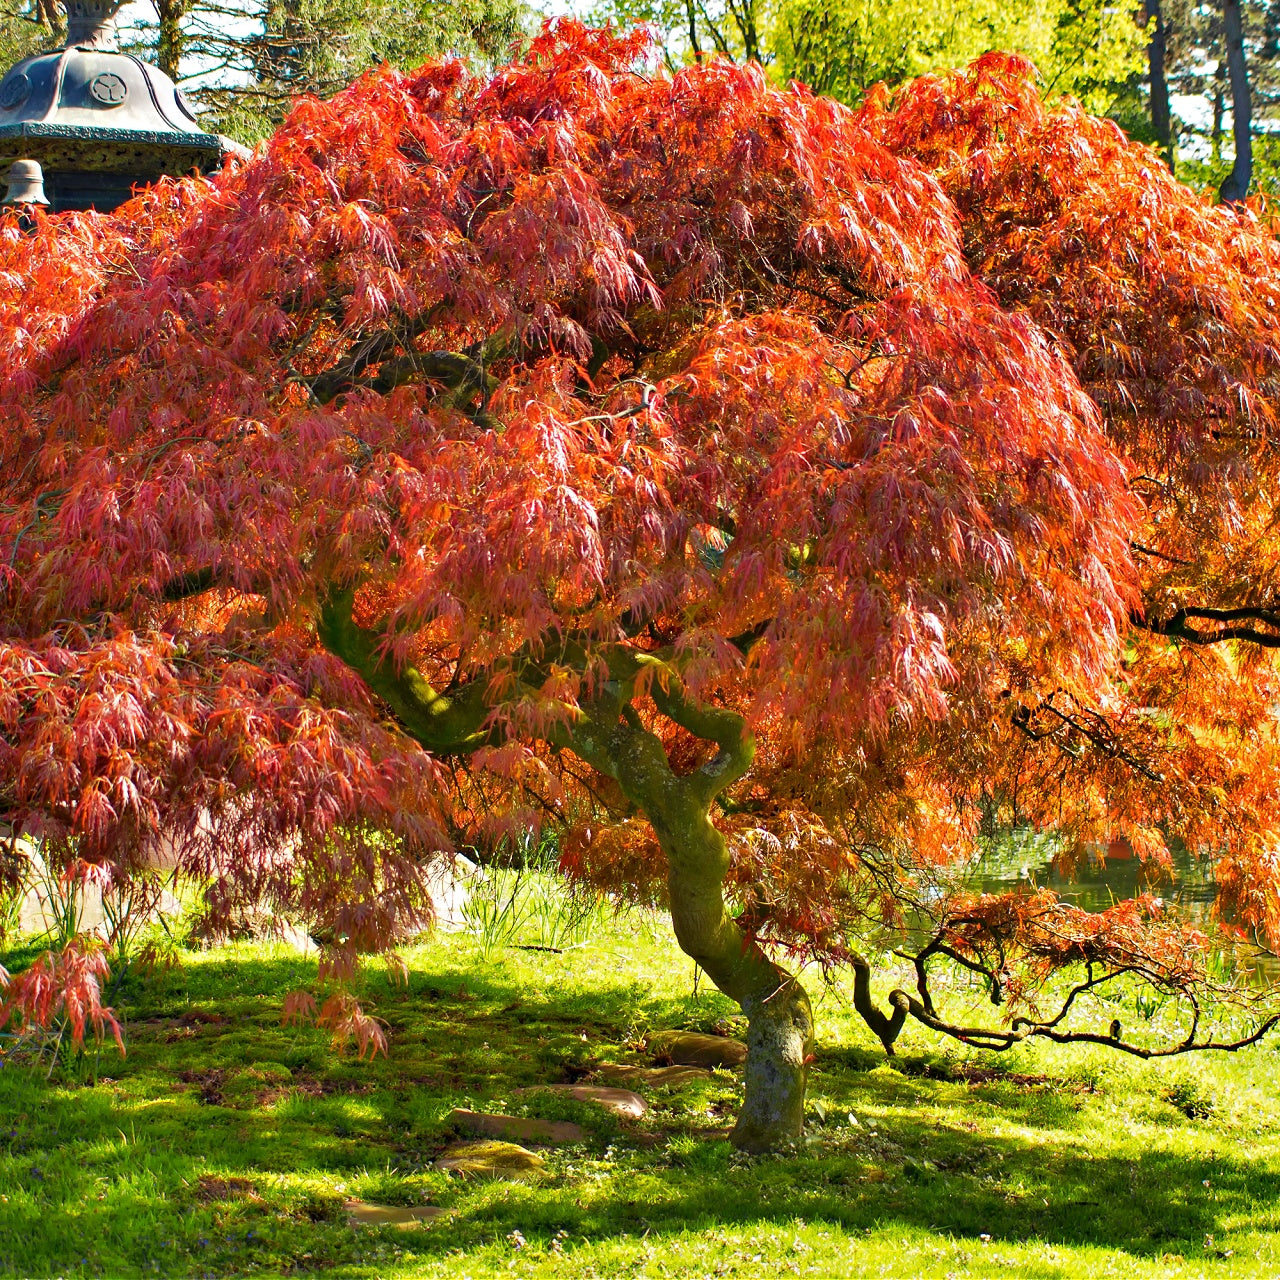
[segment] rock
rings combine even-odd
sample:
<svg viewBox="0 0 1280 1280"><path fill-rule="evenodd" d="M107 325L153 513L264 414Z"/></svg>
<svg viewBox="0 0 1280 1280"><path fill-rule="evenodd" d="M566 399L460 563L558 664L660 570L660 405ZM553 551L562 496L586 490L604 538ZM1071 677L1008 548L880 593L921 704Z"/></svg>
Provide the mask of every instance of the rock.
<svg viewBox="0 0 1280 1280"><path fill-rule="evenodd" d="M712 1079L712 1071L702 1068L686 1066L644 1067L635 1065L604 1063L597 1068L597 1074L607 1079L629 1084L674 1087L680 1087L701 1080Z"/></svg>
<svg viewBox="0 0 1280 1280"><path fill-rule="evenodd" d="M655 1060L676 1065L706 1068L741 1066L745 1061L748 1049L744 1043L732 1038L686 1032L663 1032L648 1039L648 1047Z"/></svg>
<svg viewBox="0 0 1280 1280"><path fill-rule="evenodd" d="M446 931L459 931L465 928L464 909L474 887L485 878L485 869L460 858L439 861L426 871L424 886L431 902L431 913L418 922L422 933L434 928ZM168 832L151 840L143 851L143 864L150 869L170 871L184 862L183 843ZM314 950L306 929L286 921L281 927L272 931L286 946L303 953ZM217 829L206 810L198 816L192 841L219 844ZM264 842L261 848L287 854L295 842L287 840L279 842Z"/></svg>
<svg viewBox="0 0 1280 1280"><path fill-rule="evenodd" d="M514 1142L570 1143L584 1140L586 1134L579 1125L569 1122L516 1117L500 1114L488 1114L455 1108L445 1119L456 1130L471 1134Z"/></svg>
<svg viewBox="0 0 1280 1280"><path fill-rule="evenodd" d="M441 863L429 869L425 878L432 909L432 923L436 929L448 932L458 932L466 929L465 909L473 891L486 877L485 868L478 866L472 866L460 857L453 864Z"/></svg>
<svg viewBox="0 0 1280 1280"><path fill-rule="evenodd" d="M354 1224L377 1226L389 1225L404 1229L412 1228L433 1221L446 1214L448 1210L434 1206L383 1206L352 1198L344 1201L344 1208Z"/></svg>
<svg viewBox="0 0 1280 1280"><path fill-rule="evenodd" d="M39 936L52 932L66 910L65 888L59 884L58 877L50 872L37 846L27 841L17 840L16 851L26 858L27 865L18 906L16 926L18 934ZM107 939L111 929L100 885L89 880L76 887L77 909L75 928L76 932L94 932ZM182 914L182 904L167 889L160 889L143 918L148 922Z"/></svg>
<svg viewBox="0 0 1280 1280"><path fill-rule="evenodd" d="M466 1177L493 1177L519 1181L534 1178L545 1166L545 1161L539 1156L516 1144L500 1141L476 1141L451 1144L434 1163L437 1169L454 1172Z"/></svg>
<svg viewBox="0 0 1280 1280"><path fill-rule="evenodd" d="M648 1111L647 1103L641 1096L628 1089L607 1086L554 1084L519 1091L525 1093L546 1090L563 1094L585 1102L593 1102L626 1119L641 1119Z"/></svg>

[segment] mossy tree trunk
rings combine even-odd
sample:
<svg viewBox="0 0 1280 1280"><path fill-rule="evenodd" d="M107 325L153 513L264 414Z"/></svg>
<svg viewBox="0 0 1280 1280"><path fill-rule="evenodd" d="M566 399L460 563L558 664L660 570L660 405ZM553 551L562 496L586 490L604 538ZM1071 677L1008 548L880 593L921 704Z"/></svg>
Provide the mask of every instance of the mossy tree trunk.
<svg viewBox="0 0 1280 1280"><path fill-rule="evenodd" d="M696 705L686 698L676 670L650 655L620 648L608 661L612 678L592 701L572 710L562 727L549 732L548 739L615 780L628 800L650 821L667 859L672 921L677 942L724 994L738 1002L749 1022L744 1104L731 1138L742 1149L756 1152L790 1146L802 1137L807 1073L813 1040L812 1008L803 987L736 924L724 899L724 885L730 859L727 843L710 816L717 797L743 777L752 764L756 744L743 718L733 711ZM378 635L351 621L351 592L336 593L322 611L318 630L326 646L364 676L389 705L406 731L435 752L465 754L490 739L485 731L487 679L482 678L446 696L435 692L413 667L394 668L381 653ZM660 738L646 726L631 701L641 680L661 714L716 748L713 758L690 774L676 774Z"/></svg>
<svg viewBox="0 0 1280 1280"><path fill-rule="evenodd" d="M667 859L672 921L677 942L721 991L739 1003L749 1023L745 1100L731 1139L743 1150L762 1151L793 1145L803 1134L806 1079L814 1039L810 1001L798 981L773 961L733 920L724 898L724 880L730 865L727 845L709 812L717 796L747 773L754 757L755 743L741 715L728 711L689 704L675 675L664 669L648 688L660 712L690 732L718 746L714 758L688 776L674 773L661 740L645 727L629 703L630 682L620 684L614 697L597 701L570 736L574 751L616 779L628 799L649 819Z"/></svg>
<svg viewBox="0 0 1280 1280"><path fill-rule="evenodd" d="M175 81L179 80L181 63L186 43L186 35L182 28L182 22L187 13L188 0L155 0L158 17L157 63L162 71Z"/></svg>

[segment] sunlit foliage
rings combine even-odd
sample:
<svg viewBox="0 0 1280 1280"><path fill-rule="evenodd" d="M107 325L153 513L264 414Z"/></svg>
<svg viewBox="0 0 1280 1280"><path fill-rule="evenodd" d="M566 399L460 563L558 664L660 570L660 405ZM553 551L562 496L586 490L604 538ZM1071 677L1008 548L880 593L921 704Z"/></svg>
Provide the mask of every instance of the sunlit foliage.
<svg viewBox="0 0 1280 1280"><path fill-rule="evenodd" d="M994 823L1055 828L1076 854L1120 840L1157 859L1176 838L1213 857L1241 923L1273 937L1280 927L1273 862L1277 783L1273 509L1277 248L1249 211L1213 211L1113 128L1072 107L1046 112L1024 61L999 55L853 111L722 60L651 76L646 42L562 24L489 80L451 62L370 75L328 103L304 99L259 157L210 181L159 185L113 215L7 220L0 245L0 807L11 822L127 872L163 837L208 889L214 922L260 906L313 921L341 955L388 947L423 922L426 870L455 849L543 823L561 834L565 871L598 887L666 900L681 944L753 1020L743 1145L769 1145L799 1125L811 1024L804 995L763 943L858 966L861 932L928 906L947 938L977 909L934 887ZM1204 938L1139 913L1122 921L1140 973L1181 992L1203 980ZM1043 915L1043 900L983 905L988 935ZM1053 958L1019 924L1006 957L1035 979ZM382 1033L335 1005L326 1017L372 1049ZM887 1045L911 1003L874 1023Z"/></svg>

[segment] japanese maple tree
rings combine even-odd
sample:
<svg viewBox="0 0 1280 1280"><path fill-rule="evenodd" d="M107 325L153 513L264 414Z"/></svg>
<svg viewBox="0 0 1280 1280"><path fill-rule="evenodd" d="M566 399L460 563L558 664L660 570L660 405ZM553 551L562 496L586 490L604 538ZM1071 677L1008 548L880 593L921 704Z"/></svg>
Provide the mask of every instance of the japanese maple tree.
<svg viewBox="0 0 1280 1280"><path fill-rule="evenodd" d="M1222 649L1243 636L1223 601L1247 601L1252 639L1269 635L1270 435L1278 351L1264 324L1279 279L1275 245L1249 212L1216 212L1162 174L1153 157L1077 111L1046 116L1017 61L994 59L853 113L800 88L773 89L758 68L711 61L669 77L645 73L645 42L560 23L492 79L452 62L370 75L328 103L304 100L255 159L210 181L159 184L113 215L6 220L0 238L0 816L124 877L166 835L223 920L257 903L323 926L339 954L392 947L427 909L426 874L454 849L542 823L557 827L568 875L668 905L678 943L748 1015L746 1097L734 1141L759 1150L799 1135L813 1032L807 995L783 963L787 949L855 967L858 1007L889 1048L908 1018L998 1049L1031 1036L1102 1040L1144 1054L1215 1046L1197 1027L1163 1050L1039 1013L1033 991L1053 970L1083 964L1081 991L1128 974L1197 1000L1207 940L1135 903L1092 918L1046 896L920 894L924 879L970 856L986 821L1037 823L1079 849L1122 836L1155 858L1175 836L1213 853L1245 923L1275 933L1276 681L1269 657ZM899 923L914 899L935 923L915 958L918 991L877 1008L856 939L868 922ZM982 974L1011 1017L984 1029L950 1023L929 994L929 966L942 956Z"/></svg>

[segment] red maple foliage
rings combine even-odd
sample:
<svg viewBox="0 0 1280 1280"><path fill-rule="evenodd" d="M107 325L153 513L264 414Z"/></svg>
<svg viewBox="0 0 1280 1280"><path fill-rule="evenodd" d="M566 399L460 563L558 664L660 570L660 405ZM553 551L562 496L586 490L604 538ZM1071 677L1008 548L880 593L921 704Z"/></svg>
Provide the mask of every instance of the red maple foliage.
<svg viewBox="0 0 1280 1280"><path fill-rule="evenodd" d="M370 75L330 102L303 101L258 157L211 180L159 183L109 217L68 215L0 226L0 806L9 822L128 873L163 835L208 888L215 920L260 904L313 922L346 951L389 947L426 912L425 871L455 848L538 823L558 827L570 875L668 903L679 942L749 1014L747 1097L735 1140L762 1148L799 1133L812 1030L807 999L768 942L854 965L861 1010L889 1046L909 1014L951 1032L926 993L876 1010L855 941L866 921L899 921L913 895L939 918L936 943L1004 989L1010 963L1035 976L1084 961L1183 991L1204 979L1204 939L1139 914L1112 921L1107 945L1045 947L1043 899L925 900L923 879L970 856L986 821L1049 826L1076 849L1122 837L1157 858L1175 836L1211 853L1247 924L1280 932L1271 854L1277 795L1273 665L1225 642L1267 641L1273 517L1267 502L1277 350L1264 324L1278 281L1276 247L1250 213L1212 211L1120 135L1073 109L1046 115L1017 60L995 57L857 112L715 60L666 77L645 72L645 42L561 22L490 79L450 62ZM328 1020L374 1050L378 1025L338 1002ZM1060 1028L1024 1012L1011 1026L1023 1038Z"/></svg>
<svg viewBox="0 0 1280 1280"><path fill-rule="evenodd" d="M123 1055L125 1048L121 1029L112 1009L102 1004L101 983L110 975L103 942L91 936L80 936L70 941L59 951L50 950L43 953L24 971L13 979L0 967L0 987L7 990L0 1008L0 1028L11 1022L21 1029L59 1027L59 1036L69 1031L71 1046L82 1048L87 1028L100 1040L109 1032Z"/></svg>

